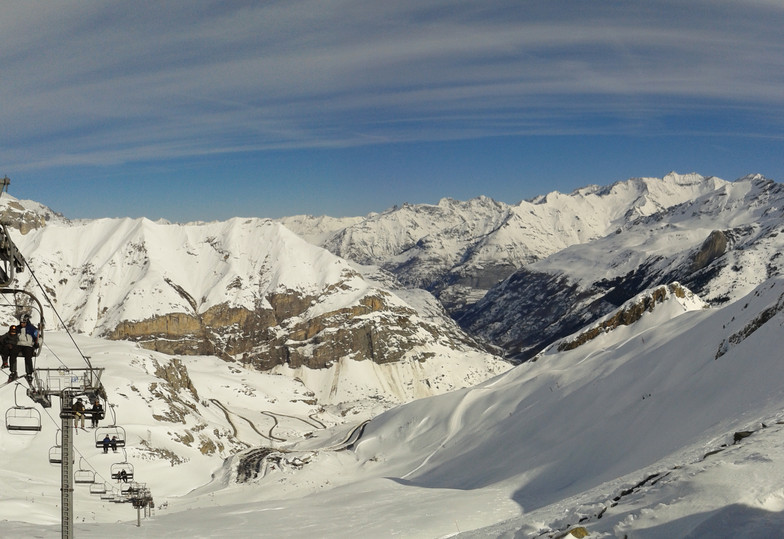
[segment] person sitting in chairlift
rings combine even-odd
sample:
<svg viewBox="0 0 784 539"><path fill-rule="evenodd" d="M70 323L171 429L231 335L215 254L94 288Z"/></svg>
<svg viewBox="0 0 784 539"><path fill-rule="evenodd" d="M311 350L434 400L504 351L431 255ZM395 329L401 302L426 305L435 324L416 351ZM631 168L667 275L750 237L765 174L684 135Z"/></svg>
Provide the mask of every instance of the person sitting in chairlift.
<svg viewBox="0 0 784 539"><path fill-rule="evenodd" d="M74 428L79 427L79 421L81 421L81 428L85 429L84 425L85 421L85 407L83 403L81 398L78 398L75 404L74 402L72 409L74 414Z"/></svg>
<svg viewBox="0 0 784 539"><path fill-rule="evenodd" d="M107 454L111 443L111 440L108 434L106 434L102 441L104 454Z"/></svg>
<svg viewBox="0 0 784 539"><path fill-rule="evenodd" d="M9 377L9 381L14 381L17 377L16 361L19 355L23 356L25 361L26 377L28 383L32 383L33 365L33 355L38 345L39 329L31 323L29 314L23 314L20 319L20 323L18 327L18 341L10 357L10 367L11 373Z"/></svg>
<svg viewBox="0 0 784 539"><path fill-rule="evenodd" d="M2 358L2 368L9 368L9 360L16 346L18 339L18 330L16 325L10 325L7 333L1 336L0 337L0 355Z"/></svg>
<svg viewBox="0 0 784 539"><path fill-rule="evenodd" d="M117 438L116 436L112 436L111 441L111 447L114 453L115 452L116 454L117 450Z"/></svg>
<svg viewBox="0 0 784 539"><path fill-rule="evenodd" d="M125 483L129 482L128 481L128 477L127 473L125 469L122 469L119 473L119 478Z"/></svg>
<svg viewBox="0 0 784 539"><path fill-rule="evenodd" d="M96 399L91 409L91 425L93 428L97 428L100 419L103 419L104 413L103 407L100 400Z"/></svg>

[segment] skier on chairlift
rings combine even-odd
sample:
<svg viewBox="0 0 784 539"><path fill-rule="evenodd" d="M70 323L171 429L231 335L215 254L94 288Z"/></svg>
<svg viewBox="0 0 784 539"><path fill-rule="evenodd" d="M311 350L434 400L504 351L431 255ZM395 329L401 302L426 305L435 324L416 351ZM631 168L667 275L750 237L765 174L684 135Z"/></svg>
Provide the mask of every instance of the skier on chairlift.
<svg viewBox="0 0 784 539"><path fill-rule="evenodd" d="M79 422L81 422L81 429L86 430L84 425L85 423L85 407L83 402L81 398L78 398L75 404L73 404L72 408L74 415L74 427L75 429L79 427Z"/></svg>
<svg viewBox="0 0 784 539"><path fill-rule="evenodd" d="M18 340L15 348L10 357L10 369L9 382L14 380L18 377L17 374L16 362L19 355L23 356L25 361L26 377L28 383L32 383L33 365L33 357L35 350L38 346L38 337L39 333L38 329L30 320L30 314L23 314L20 319L20 323L18 327Z"/></svg>
<svg viewBox="0 0 784 539"><path fill-rule="evenodd" d="M92 428L97 428L100 420L104 418L104 410L102 405L99 399L95 399L94 403L90 411L91 413L91 424Z"/></svg>
<svg viewBox="0 0 784 539"><path fill-rule="evenodd" d="M9 360L17 344L18 338L18 330L16 325L10 325L8 332L1 336L0 337L0 355L2 358L2 368L9 368Z"/></svg>

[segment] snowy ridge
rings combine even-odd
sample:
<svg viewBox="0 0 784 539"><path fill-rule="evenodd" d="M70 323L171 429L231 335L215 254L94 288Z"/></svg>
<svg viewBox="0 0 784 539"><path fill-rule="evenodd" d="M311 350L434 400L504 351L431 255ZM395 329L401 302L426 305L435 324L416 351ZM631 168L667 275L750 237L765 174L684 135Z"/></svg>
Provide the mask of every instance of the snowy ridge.
<svg viewBox="0 0 784 539"><path fill-rule="evenodd" d="M596 319L607 314L641 291L668 282L678 281L710 303L719 304L737 299L748 293L765 279L781 273L781 254L784 249L784 186L757 175L721 185L716 191L679 204L649 216L638 218L604 236L587 243L573 245L520 269L492 290L459 318L462 326L505 348L509 353L530 357L552 341L570 334Z"/></svg>
<svg viewBox="0 0 784 539"><path fill-rule="evenodd" d="M644 291L626 302L616 310L583 329L574 335L558 341L539 354L537 358L547 353L550 348L557 348L558 351L571 350L615 330L620 327L634 325L634 331L639 332L646 328L654 328L686 311L709 308L707 304L689 290L683 287L678 283L671 284Z"/></svg>
<svg viewBox="0 0 784 539"><path fill-rule="evenodd" d="M717 178L705 178L699 175L670 173L663 178L635 178L606 187L590 186L565 194L554 192L513 206L482 197L463 202L443 198L437 205L406 204L379 214L372 214L350 226L338 230L322 244L338 255L361 263L378 265L394 273L403 283L428 289L441 299L450 310L458 311L480 299L486 291L519 268L573 245L586 243L610 233L639 217L649 216L692 199L714 192L729 183ZM288 220L284 224L305 237L316 238L312 231L314 221Z"/></svg>
<svg viewBox="0 0 784 539"><path fill-rule="evenodd" d="M157 223L144 219L101 219L75 224L53 224L17 239L18 246L50 293L67 324L80 332L101 335L111 330L122 320L140 320L172 311L202 311L228 300L231 305L252 308L271 291L294 290L306 295L318 295L330 284L341 280L348 286L365 292L368 288L359 276L342 260L305 242L277 223L261 219L234 219L224 222L189 225L174 225ZM191 305L174 287L165 285L166 279L186 289L197 305ZM32 278L27 274L19 274L23 283Z"/></svg>

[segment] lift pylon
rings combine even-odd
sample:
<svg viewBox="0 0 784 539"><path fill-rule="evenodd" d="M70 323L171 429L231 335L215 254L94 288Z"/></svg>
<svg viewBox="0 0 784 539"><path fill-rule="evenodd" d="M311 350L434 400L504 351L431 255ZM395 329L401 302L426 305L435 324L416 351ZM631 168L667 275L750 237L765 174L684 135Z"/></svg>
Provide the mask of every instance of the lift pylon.
<svg viewBox="0 0 784 539"><path fill-rule="evenodd" d="M102 368L93 368L75 369L59 368L57 369L36 369L34 381L27 392L31 399L45 406L51 406L53 396L59 397L61 405L60 415L61 421L61 493L62 539L73 539L73 506L74 474L73 441L74 417L73 402L78 396L85 395L92 399L102 392L100 378L103 372Z"/></svg>

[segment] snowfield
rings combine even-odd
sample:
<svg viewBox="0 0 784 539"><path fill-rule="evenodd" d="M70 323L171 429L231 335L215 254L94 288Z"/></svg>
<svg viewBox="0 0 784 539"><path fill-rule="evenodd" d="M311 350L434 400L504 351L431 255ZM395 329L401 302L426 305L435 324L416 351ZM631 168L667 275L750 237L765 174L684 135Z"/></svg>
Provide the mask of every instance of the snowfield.
<svg viewBox="0 0 784 539"><path fill-rule="evenodd" d="M350 449L341 445L351 428L374 415L373 407L316 412L302 399L290 398L303 388L295 378L252 372L210 357L181 358L199 396L183 395L196 409L183 419L223 433L225 444L231 443L232 422L238 430L233 441L285 450L282 459L246 483L236 483L236 460L218 451L211 456L171 438L186 425L151 419L168 404L147 399L146 383L160 381L148 372L171 359L124 343L81 338L79 342L95 365L106 368L104 383L116 400L117 421L128 429L128 457L155 497L156 511L137 528L135 512L126 504L107 503L77 486L77 537L367 537L554 537L580 525L596 537L776 537L781 530L784 492L779 479L784 472L782 360L784 279L774 277L734 304L713 310L672 295L632 325L621 326L565 353L551 347L536 358L477 386L397 406L373 418ZM56 535L59 512L58 469L47 464L47 449L55 443L57 420L44 414L42 432L34 436L3 435L0 441L7 465L0 471L2 534L20 537ZM79 432L76 445L80 457L104 477L115 456L94 448L90 433ZM65 335L52 334L47 345L53 349L68 348ZM3 405L13 406L13 391L9 385L2 392ZM144 443L171 451L167 458L148 451ZM274 421L262 411L288 418L269 434Z"/></svg>

